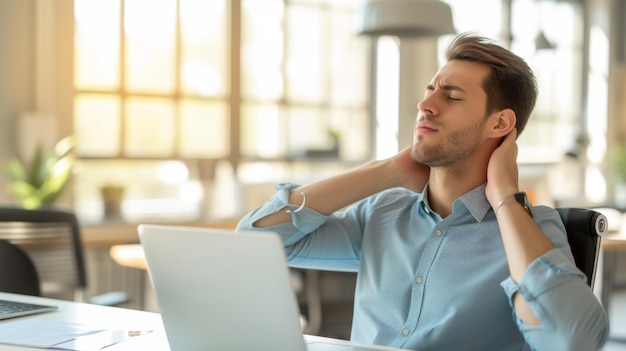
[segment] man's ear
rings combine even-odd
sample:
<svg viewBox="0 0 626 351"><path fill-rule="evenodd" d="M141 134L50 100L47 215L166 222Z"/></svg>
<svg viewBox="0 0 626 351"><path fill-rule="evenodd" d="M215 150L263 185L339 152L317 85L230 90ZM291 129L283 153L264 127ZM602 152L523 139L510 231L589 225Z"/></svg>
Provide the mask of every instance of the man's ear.
<svg viewBox="0 0 626 351"><path fill-rule="evenodd" d="M515 112L511 109L504 109L495 113L495 116L492 117L492 121L491 126L489 132L491 137L497 138L506 136L510 133L512 129L516 127L516 117Z"/></svg>

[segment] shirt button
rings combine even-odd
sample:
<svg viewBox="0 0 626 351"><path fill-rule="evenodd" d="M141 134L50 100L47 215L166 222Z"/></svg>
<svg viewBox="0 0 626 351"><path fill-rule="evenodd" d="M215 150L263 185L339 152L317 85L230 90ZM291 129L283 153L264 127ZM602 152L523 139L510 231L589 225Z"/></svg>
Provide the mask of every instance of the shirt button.
<svg viewBox="0 0 626 351"><path fill-rule="evenodd" d="M420 284L422 281L422 277L417 277L415 281L416 281L416 283Z"/></svg>
<svg viewBox="0 0 626 351"><path fill-rule="evenodd" d="M407 329L403 329L402 332L403 335L408 335L409 334L409 330Z"/></svg>
<svg viewBox="0 0 626 351"><path fill-rule="evenodd" d="M441 230L437 229L435 232L436 237L437 236L441 236L442 233Z"/></svg>

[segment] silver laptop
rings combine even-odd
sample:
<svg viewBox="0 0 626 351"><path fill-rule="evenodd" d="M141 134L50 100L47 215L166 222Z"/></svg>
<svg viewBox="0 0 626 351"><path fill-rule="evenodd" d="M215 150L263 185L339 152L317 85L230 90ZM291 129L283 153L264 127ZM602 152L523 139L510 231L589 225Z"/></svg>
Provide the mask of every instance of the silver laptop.
<svg viewBox="0 0 626 351"><path fill-rule="evenodd" d="M138 230L165 330L172 351L214 350L225 351L233 350L278 351L361 351L388 349L374 346L342 345L342 341L331 339L306 343L299 323L299 310L294 292L291 288L284 250L277 234L256 234L216 229L156 225L139 225Z"/></svg>

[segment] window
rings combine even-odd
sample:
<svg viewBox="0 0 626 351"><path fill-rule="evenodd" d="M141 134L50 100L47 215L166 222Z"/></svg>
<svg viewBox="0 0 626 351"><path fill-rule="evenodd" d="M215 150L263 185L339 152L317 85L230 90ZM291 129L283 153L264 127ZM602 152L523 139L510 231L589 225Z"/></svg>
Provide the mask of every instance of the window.
<svg viewBox="0 0 626 351"><path fill-rule="evenodd" d="M355 35L355 17L362 0L75 0L75 74L74 127L80 163L75 183L76 207L82 216L97 218L101 212L100 187L118 183L125 187L124 213L128 216L164 215L165 210L176 216L238 216L272 192L272 183L284 180L302 182L343 170L377 155L395 153L399 130L388 118L372 124L369 108L370 38ZM452 7L456 31L474 31L499 40L528 61L538 77L540 96L530 124L519 140L521 161L552 163L576 145L575 136L585 132L581 126L584 111L583 42L582 10L579 3L550 0L488 0L480 9L466 0L446 0ZM377 102L376 118L398 115L397 107L384 101L397 101L398 51L393 37L382 37L378 43L378 93L386 99ZM577 193L582 181L572 176L551 190L565 194ZM547 40L548 48L537 43L540 36ZM439 48L444 49L448 38L441 37ZM550 21L549 16L558 16L559 22ZM222 201L217 207L213 197Z"/></svg>
<svg viewBox="0 0 626 351"><path fill-rule="evenodd" d="M76 90L74 119L78 154L86 158L225 158L229 153L228 110L228 54L226 8L226 1L161 0L157 1L145 0L75 0L75 86Z"/></svg>
<svg viewBox="0 0 626 351"><path fill-rule="evenodd" d="M76 178L76 207L83 217L96 218L101 214L100 187L119 184L125 188L124 212L127 217L156 215L162 218L165 210L174 216L193 217L211 215L232 207L231 215L239 215L236 198L216 211L204 200L216 185L230 184L234 199L238 181L275 181L277 177L299 178L340 168L343 162L361 162L371 156L369 137L367 39L357 37L353 27L354 13L361 1L277 0L75 0L75 64L74 131L80 163Z"/></svg>
<svg viewBox="0 0 626 351"><path fill-rule="evenodd" d="M241 114L242 129L241 152L247 157L276 159L339 155L342 160L365 160L370 154L368 140L369 126L366 97L368 89L367 48L365 39L356 37L353 22L357 1L320 1L242 0L241 65L241 93L242 97Z"/></svg>

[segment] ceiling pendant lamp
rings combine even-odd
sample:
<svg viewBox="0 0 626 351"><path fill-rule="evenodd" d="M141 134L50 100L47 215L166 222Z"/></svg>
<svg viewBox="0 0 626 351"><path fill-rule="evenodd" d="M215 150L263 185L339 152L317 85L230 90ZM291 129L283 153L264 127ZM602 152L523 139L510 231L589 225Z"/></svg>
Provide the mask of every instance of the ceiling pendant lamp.
<svg viewBox="0 0 626 351"><path fill-rule="evenodd" d="M374 36L391 35L401 37L436 37L454 32L451 8L448 4L438 0L371 0L366 2L361 11L357 31L360 34Z"/></svg>

